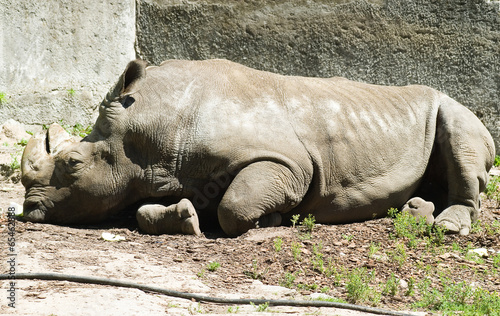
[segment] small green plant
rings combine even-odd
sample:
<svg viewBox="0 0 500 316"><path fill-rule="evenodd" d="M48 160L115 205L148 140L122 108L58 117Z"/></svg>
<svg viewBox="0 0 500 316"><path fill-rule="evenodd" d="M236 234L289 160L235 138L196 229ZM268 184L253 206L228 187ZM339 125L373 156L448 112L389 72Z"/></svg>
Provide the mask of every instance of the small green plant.
<svg viewBox="0 0 500 316"><path fill-rule="evenodd" d="M92 132L93 127L90 125L86 127L78 123L72 127L70 134L84 138Z"/></svg>
<svg viewBox="0 0 500 316"><path fill-rule="evenodd" d="M494 165L496 167L500 167L500 156L498 155L495 156Z"/></svg>
<svg viewBox="0 0 500 316"><path fill-rule="evenodd" d="M214 272L221 266L219 262L213 261L215 262L210 262L207 266L207 270L213 272Z"/></svg>
<svg viewBox="0 0 500 316"><path fill-rule="evenodd" d="M324 266L324 262L323 258L324 256L321 252L321 251L323 247L321 243L317 244L319 245L313 245L313 252L314 256L311 258L311 262L313 266L313 269L323 274L326 270Z"/></svg>
<svg viewBox="0 0 500 316"><path fill-rule="evenodd" d="M457 314L464 315L499 315L500 305L500 298L499 294L495 292L491 293L481 288L474 288L465 282L455 283L445 279L441 281L442 285L442 291L435 288L431 288L431 281L427 278L419 284L420 293L422 293L422 298L413 305L418 308L418 307L442 312L446 315L453 315Z"/></svg>
<svg viewBox="0 0 500 316"><path fill-rule="evenodd" d="M366 268L356 268L349 274L346 286L347 294L347 298L349 302L356 304L356 303L371 302L376 305L380 300L380 294L376 291L370 286L370 282L374 279L374 273L368 273Z"/></svg>
<svg viewBox="0 0 500 316"><path fill-rule="evenodd" d="M378 243L371 242L370 245L368 252L368 257L371 258L378 252L380 248L380 244Z"/></svg>
<svg viewBox="0 0 500 316"><path fill-rule="evenodd" d="M28 141L29 140L27 140L23 138L24 139L19 140L17 143L17 145L24 147L27 145Z"/></svg>
<svg viewBox="0 0 500 316"><path fill-rule="evenodd" d="M396 246L395 250L387 252L391 260L392 261L396 263L401 267L403 266L407 259L406 248L404 244L399 242Z"/></svg>
<svg viewBox="0 0 500 316"><path fill-rule="evenodd" d="M413 277L409 277L411 278L408 281L408 287L405 293L405 296L414 296L415 292L415 281Z"/></svg>
<svg viewBox="0 0 500 316"><path fill-rule="evenodd" d="M312 234L315 224L315 220L314 215L310 214L300 222L299 234L299 238L303 240L306 239L311 239ZM298 219L299 218L295 218L292 220L297 221Z"/></svg>
<svg viewBox="0 0 500 316"><path fill-rule="evenodd" d="M76 91L72 88L71 88L67 90L67 93L69 97L74 97L76 95Z"/></svg>
<svg viewBox="0 0 500 316"><path fill-rule="evenodd" d="M232 306L228 307L228 308L227 312L233 314L233 313L235 314L239 312L239 308L241 307L238 306Z"/></svg>
<svg viewBox="0 0 500 316"><path fill-rule="evenodd" d="M484 192L485 193L487 198L490 199L497 201L497 207L499 207L500 205L500 176L492 176L486 186L486 188Z"/></svg>
<svg viewBox="0 0 500 316"><path fill-rule="evenodd" d="M296 242L292 242L291 249L293 257L295 261L301 261L301 252L302 246L300 243Z"/></svg>
<svg viewBox="0 0 500 316"><path fill-rule="evenodd" d="M188 309L189 313L193 315L194 314L204 313L204 311L202 307L201 303L197 303L196 308L195 305L193 305L189 306Z"/></svg>
<svg viewBox="0 0 500 316"><path fill-rule="evenodd" d="M395 275L391 273L391 275L386 282L384 288L382 292L383 295L390 296L395 296L397 293L398 292L399 280Z"/></svg>
<svg viewBox="0 0 500 316"><path fill-rule="evenodd" d="M295 229L297 222L298 224L299 218L300 220L300 215L298 214L294 214L296 215L293 215L290 221L291 221L293 229L294 227Z"/></svg>
<svg viewBox="0 0 500 316"><path fill-rule="evenodd" d="M413 248L417 247L419 243L425 240L430 244L441 245L444 240L446 231L444 227L427 224L425 218L420 216L419 220L408 212L399 212L394 207L388 210L389 216L393 218L394 230L394 234L390 237L395 238L402 238L407 241L408 247Z"/></svg>
<svg viewBox="0 0 500 316"><path fill-rule="evenodd" d="M499 269L500 267L500 253L497 253L494 257L493 255L492 261L493 259L493 266L494 268Z"/></svg>
<svg viewBox="0 0 500 316"><path fill-rule="evenodd" d="M296 275L289 272L286 272L283 277L280 281L280 286L288 288L292 288L294 287L294 283L296 279Z"/></svg>
<svg viewBox="0 0 500 316"><path fill-rule="evenodd" d="M280 252L282 249L283 241L281 237L278 237L274 239L274 248L276 252Z"/></svg>
<svg viewBox="0 0 500 316"><path fill-rule="evenodd" d="M19 160L19 153L11 153L10 155L12 160L11 161L9 165L12 171L14 171L20 169L21 167Z"/></svg>
<svg viewBox="0 0 500 316"><path fill-rule="evenodd" d="M205 276L206 271L207 270L203 269L201 271L197 273L197 276L200 278L204 278Z"/></svg>
<svg viewBox="0 0 500 316"><path fill-rule="evenodd" d="M342 238L347 241L350 242L351 242L354 237L353 235L348 235L342 234Z"/></svg>
<svg viewBox="0 0 500 316"><path fill-rule="evenodd" d="M2 92L0 92L0 105L3 105L8 103L8 101L6 93Z"/></svg>
<svg viewBox="0 0 500 316"><path fill-rule="evenodd" d="M267 302L263 304L259 304L257 307L254 303L250 302L250 305L254 307L255 308L257 312L264 312L268 309L269 305L269 303Z"/></svg>
<svg viewBox="0 0 500 316"><path fill-rule="evenodd" d="M92 125L85 127L82 124L78 123L72 126L64 123L63 120L60 120L59 123L67 133L73 136L78 136L83 138L90 134L91 133L93 128ZM49 128L45 125L43 125L43 128L45 129Z"/></svg>
<svg viewBox="0 0 500 316"><path fill-rule="evenodd" d="M252 262L252 269L251 271L245 270L247 271L243 271L243 274L247 276L252 279L257 280L261 280L264 276L268 272L269 268L267 268L263 271L259 271L259 270L256 258Z"/></svg>
<svg viewBox="0 0 500 316"><path fill-rule="evenodd" d="M301 223L301 225L305 228L307 232L312 233L313 230L315 225L316 220L312 214L309 214Z"/></svg>

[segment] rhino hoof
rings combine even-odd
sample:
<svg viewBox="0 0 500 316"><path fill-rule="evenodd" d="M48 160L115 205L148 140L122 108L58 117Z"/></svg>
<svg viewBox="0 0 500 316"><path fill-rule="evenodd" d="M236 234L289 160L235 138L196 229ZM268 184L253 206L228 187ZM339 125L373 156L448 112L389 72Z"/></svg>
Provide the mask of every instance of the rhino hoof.
<svg viewBox="0 0 500 316"><path fill-rule="evenodd" d="M416 197L409 200L402 208L402 212L407 212L417 218L417 220L423 217L428 225L432 225L434 222L434 218L433 213L435 209L433 202L428 202L421 198Z"/></svg>
<svg viewBox="0 0 500 316"><path fill-rule="evenodd" d="M196 235L201 235L201 231L199 227L199 220L196 211L190 201L186 199L182 199L178 204L171 205L167 207L159 204L147 204L140 207L137 212L136 216L140 229L149 234L179 234L177 233Z"/></svg>

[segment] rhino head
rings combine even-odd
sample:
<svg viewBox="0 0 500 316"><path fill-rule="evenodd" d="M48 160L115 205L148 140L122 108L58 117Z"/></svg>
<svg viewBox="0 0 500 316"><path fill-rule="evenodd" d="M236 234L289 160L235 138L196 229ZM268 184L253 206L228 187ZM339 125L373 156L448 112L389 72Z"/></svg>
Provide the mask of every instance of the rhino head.
<svg viewBox="0 0 500 316"><path fill-rule="evenodd" d="M52 124L44 135L38 135L30 139L24 151L21 164L22 172L21 180L26 190L24 205L24 219L34 222L48 222L58 224L76 224L98 222L136 201L140 199L140 194L130 194L135 183L136 175L140 173L136 164L132 163L125 153L122 142L115 140L123 138L123 130L126 123L122 119L127 93L142 73L137 69L144 69L143 65L136 67L131 63L119 80L115 88L110 91L101 105L99 116L91 134L81 140L71 137L59 124Z"/></svg>

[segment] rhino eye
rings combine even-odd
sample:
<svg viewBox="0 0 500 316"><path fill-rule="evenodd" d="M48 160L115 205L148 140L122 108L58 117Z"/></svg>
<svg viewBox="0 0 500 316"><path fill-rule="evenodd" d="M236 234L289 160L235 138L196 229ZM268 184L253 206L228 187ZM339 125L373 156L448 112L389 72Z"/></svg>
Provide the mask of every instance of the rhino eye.
<svg viewBox="0 0 500 316"><path fill-rule="evenodd" d="M78 165L82 163L83 162L79 160L74 158L70 158L68 161L68 166L74 168L78 166Z"/></svg>

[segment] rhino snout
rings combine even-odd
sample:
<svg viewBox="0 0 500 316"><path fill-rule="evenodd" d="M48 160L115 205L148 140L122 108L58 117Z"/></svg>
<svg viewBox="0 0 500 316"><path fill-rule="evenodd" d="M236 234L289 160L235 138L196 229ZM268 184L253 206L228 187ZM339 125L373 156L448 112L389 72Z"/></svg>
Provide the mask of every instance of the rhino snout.
<svg viewBox="0 0 500 316"><path fill-rule="evenodd" d="M26 200L25 201L23 205L23 216L25 220L33 222L44 222L45 220L45 215L46 213L41 206L41 202Z"/></svg>
<svg viewBox="0 0 500 316"><path fill-rule="evenodd" d="M23 216L27 221L34 222L44 222L45 220L45 212L37 208L27 211L24 211L24 216Z"/></svg>

